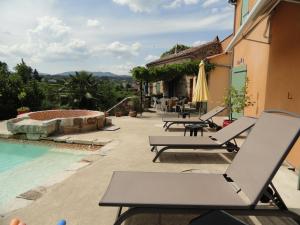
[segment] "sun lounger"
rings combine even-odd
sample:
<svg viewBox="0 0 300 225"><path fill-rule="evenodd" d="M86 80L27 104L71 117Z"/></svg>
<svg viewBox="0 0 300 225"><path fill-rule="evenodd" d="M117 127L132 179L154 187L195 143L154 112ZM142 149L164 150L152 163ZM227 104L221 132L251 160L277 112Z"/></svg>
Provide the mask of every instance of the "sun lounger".
<svg viewBox="0 0 300 225"><path fill-rule="evenodd" d="M219 127L213 122L212 118L226 109L226 107L218 106L211 110L207 113L203 115L199 118L188 118L190 119L184 118L163 118L164 126L162 127L164 127L166 131L174 124L184 124L182 125L189 124L207 124L211 127L214 128Z"/></svg>
<svg viewBox="0 0 300 225"><path fill-rule="evenodd" d="M235 141L235 138L244 132L252 127L255 123L256 119L249 117L242 117L215 133L210 136L199 137L181 136L150 136L149 139L150 146L152 146L151 151L156 151L157 154L153 160L154 163L160 155L167 150L172 149L204 149L208 150L219 149L226 149L231 152L240 150ZM156 149L159 147L163 147L160 150Z"/></svg>
<svg viewBox="0 0 300 225"><path fill-rule="evenodd" d="M104 206L119 207L117 219L114 225L119 225L128 218L134 215L141 214L166 213L191 214L202 214L210 210L224 210L233 215L258 215L262 216L271 215L291 217L300 225L300 217L288 209L272 183L272 179L289 152L297 140L300 134L300 116L286 113L282 114L275 113L264 112L258 120L248 137L235 157L232 163L224 174L179 173L153 172L114 172L110 183L106 192L99 203L100 206ZM264 194L272 203L265 207L258 203ZM122 212L122 207L128 207L127 211Z"/></svg>

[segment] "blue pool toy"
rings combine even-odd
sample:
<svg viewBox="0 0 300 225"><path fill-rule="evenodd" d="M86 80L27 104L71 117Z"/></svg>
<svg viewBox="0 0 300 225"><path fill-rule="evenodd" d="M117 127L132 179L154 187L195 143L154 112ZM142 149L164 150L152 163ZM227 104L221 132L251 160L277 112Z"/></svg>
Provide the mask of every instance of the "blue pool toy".
<svg viewBox="0 0 300 225"><path fill-rule="evenodd" d="M66 220L61 220L56 224L59 225L66 225Z"/></svg>

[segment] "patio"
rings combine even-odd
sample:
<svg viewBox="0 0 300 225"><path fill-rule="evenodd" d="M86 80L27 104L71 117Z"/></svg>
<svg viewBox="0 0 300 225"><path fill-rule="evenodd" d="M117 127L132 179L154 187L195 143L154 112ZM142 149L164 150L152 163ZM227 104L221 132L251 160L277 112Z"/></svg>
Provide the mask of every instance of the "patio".
<svg viewBox="0 0 300 225"><path fill-rule="evenodd" d="M175 127L168 132L164 132L163 125L160 115L155 113L144 113L142 118L120 117L113 120L115 125L119 126L122 129L112 132L110 131L90 132L91 138L97 138L111 141L101 149L99 153L89 156L94 162L62 182L54 185L48 189L42 198L25 207L10 213L0 218L0 224L5 225L9 224L10 219L16 217L21 219L29 225L52 225L62 218L66 219L68 224L73 224L108 225L113 223L117 212L117 208L99 207L98 203L107 187L113 171L127 171L180 172L223 173L227 167L234 155L223 151L208 153L199 153L200 151L190 151L185 153L171 152L165 153L161 158L162 163L152 163L153 154L150 150L148 139L148 135L174 135L183 136L183 130L181 126ZM295 172L289 170L287 165L283 165L274 179L274 183L289 208L297 210L300 214L300 191L296 190L298 178ZM183 225L187 224L193 216L173 215L144 215L134 217L125 223L129 225L155 225L159 224L166 225ZM272 224L297 224L288 218L266 217L239 217L250 224L261 224L265 225ZM223 118L219 117L216 120L219 124ZM245 138L240 138L237 142L241 143ZM86 139L88 134L82 134Z"/></svg>

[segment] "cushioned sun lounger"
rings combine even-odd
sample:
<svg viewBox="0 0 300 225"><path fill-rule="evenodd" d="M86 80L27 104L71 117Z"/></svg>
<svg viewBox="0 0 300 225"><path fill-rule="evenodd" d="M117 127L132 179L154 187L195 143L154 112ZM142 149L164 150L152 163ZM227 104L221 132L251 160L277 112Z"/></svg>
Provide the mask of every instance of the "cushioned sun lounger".
<svg viewBox="0 0 300 225"><path fill-rule="evenodd" d="M259 119L234 159L232 163L224 174L179 173L151 172L114 172L110 183L106 191L99 204L101 206L110 206L119 207L117 218L114 224L119 225L128 218L134 215L141 214L166 213L193 214L198 213L199 215L210 210L224 210L229 213L235 215L260 215L262 216L271 215L291 217L300 225L300 217L288 209L272 183L272 179L289 152L299 137L300 131L300 116L287 113L276 113L264 112ZM270 203L267 208L262 208L259 203L263 196L267 196ZM122 212L122 207L129 207L126 212Z"/></svg>
<svg viewBox="0 0 300 225"><path fill-rule="evenodd" d="M167 150L172 149L205 149L209 150L216 149L226 149L231 152L240 150L235 141L235 138L247 130L254 126L256 119L249 117L242 117L215 133L210 136L199 137L181 136L149 136L149 143L151 147L152 145L151 151L156 151L157 154L153 160L154 163L160 155ZM162 147L159 151L158 147Z"/></svg>
<svg viewBox="0 0 300 225"><path fill-rule="evenodd" d="M207 124L211 127L214 128L219 127L213 122L212 118L226 109L226 107L218 106L216 107L200 117L201 118L163 118L164 126L162 127L164 127L166 131L174 124L184 124L182 125L189 124Z"/></svg>

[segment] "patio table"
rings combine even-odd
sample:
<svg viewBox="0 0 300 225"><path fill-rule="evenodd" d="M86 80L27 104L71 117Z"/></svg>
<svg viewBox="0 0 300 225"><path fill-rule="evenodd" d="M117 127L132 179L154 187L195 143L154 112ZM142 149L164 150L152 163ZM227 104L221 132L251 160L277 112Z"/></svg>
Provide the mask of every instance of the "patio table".
<svg viewBox="0 0 300 225"><path fill-rule="evenodd" d="M190 136L197 136L198 131L200 130L201 134L202 137L203 135L203 131L204 127L208 127L207 126L206 124L187 124L186 126L185 124L184 136L186 136L186 133L188 129L190 132Z"/></svg>

